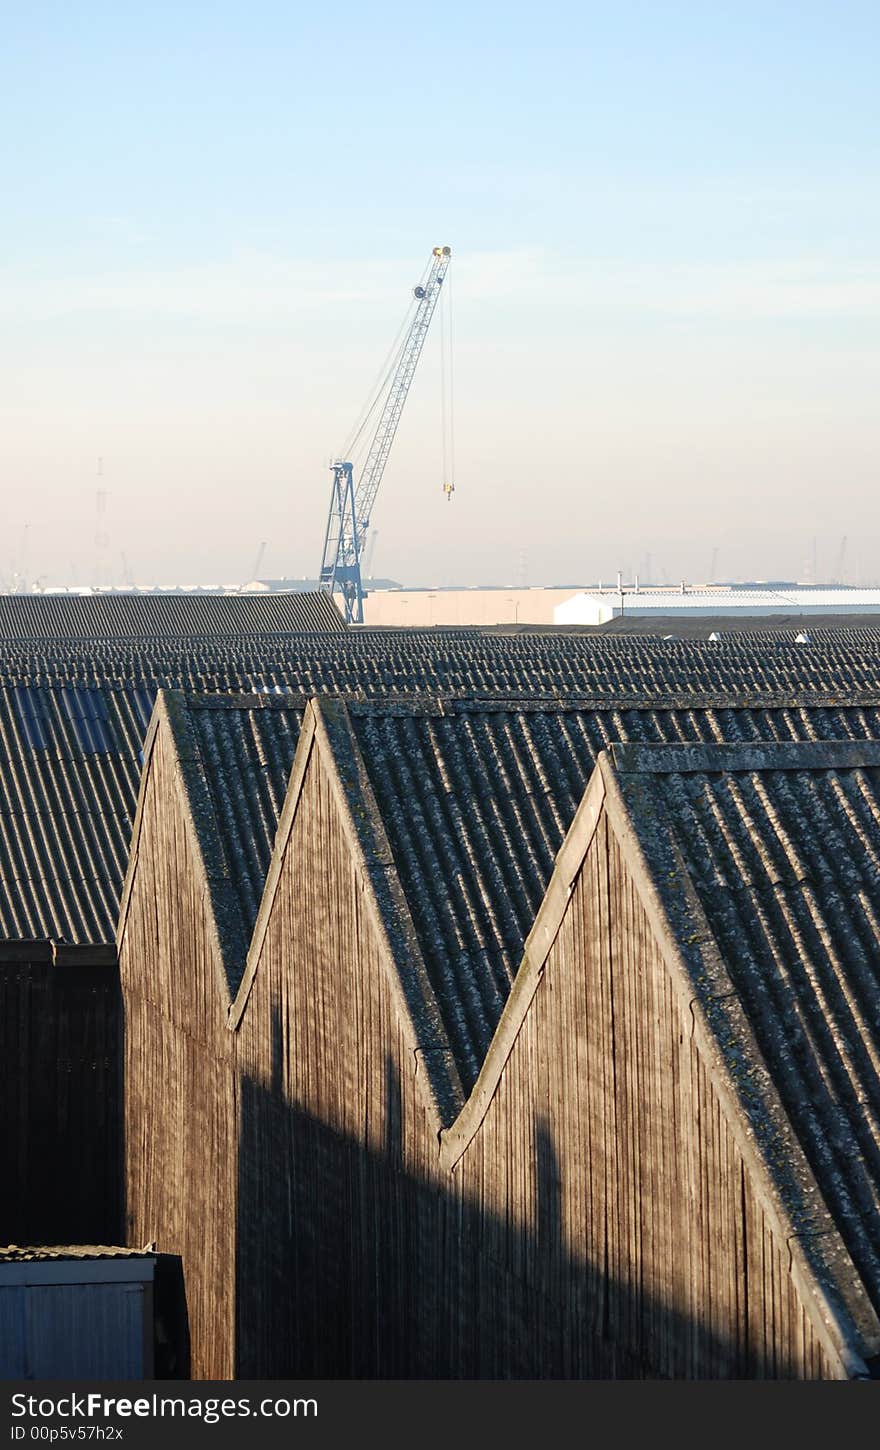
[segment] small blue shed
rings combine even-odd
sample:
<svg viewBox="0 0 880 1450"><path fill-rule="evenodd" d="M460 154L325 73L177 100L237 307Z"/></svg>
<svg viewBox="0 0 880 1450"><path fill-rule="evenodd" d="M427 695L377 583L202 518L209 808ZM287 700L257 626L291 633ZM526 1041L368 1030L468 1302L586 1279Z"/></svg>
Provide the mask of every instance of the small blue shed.
<svg viewBox="0 0 880 1450"><path fill-rule="evenodd" d="M0 1247L0 1379L149 1379L154 1375L154 1287L157 1256L149 1252L109 1246Z"/></svg>

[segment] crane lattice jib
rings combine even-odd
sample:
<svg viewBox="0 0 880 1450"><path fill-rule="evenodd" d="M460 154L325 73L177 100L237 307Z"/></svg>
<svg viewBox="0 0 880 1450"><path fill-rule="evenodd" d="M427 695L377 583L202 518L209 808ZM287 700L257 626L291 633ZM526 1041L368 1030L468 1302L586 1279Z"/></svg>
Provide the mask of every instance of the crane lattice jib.
<svg viewBox="0 0 880 1450"><path fill-rule="evenodd" d="M425 282L416 291L418 303L382 413L356 486L355 503L358 554L362 554L374 504L406 399L451 258L449 249L437 249Z"/></svg>

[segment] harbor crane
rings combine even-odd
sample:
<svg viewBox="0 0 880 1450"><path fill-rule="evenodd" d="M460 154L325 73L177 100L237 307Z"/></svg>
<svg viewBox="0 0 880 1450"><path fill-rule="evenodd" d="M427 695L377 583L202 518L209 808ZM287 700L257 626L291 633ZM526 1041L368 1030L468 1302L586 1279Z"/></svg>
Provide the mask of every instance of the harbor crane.
<svg viewBox="0 0 880 1450"><path fill-rule="evenodd" d="M363 623L364 592L361 565L376 497L427 333L452 256L450 247L434 247L421 282L414 288L412 309L405 321L401 342L392 351L390 367L342 459L333 462L330 503L318 589L329 594L341 593L346 623ZM356 484L351 456L384 394L385 401ZM445 480L444 491L448 501L455 485Z"/></svg>

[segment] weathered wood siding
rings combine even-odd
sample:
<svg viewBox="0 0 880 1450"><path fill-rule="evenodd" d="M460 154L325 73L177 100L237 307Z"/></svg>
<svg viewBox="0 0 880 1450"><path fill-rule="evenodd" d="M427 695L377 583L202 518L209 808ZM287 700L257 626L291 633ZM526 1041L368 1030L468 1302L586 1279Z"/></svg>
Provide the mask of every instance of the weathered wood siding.
<svg viewBox="0 0 880 1450"><path fill-rule="evenodd" d="M315 754L308 770L253 988L239 1031L238 1372L243 1375L464 1376L666 1376L819 1375L828 1371L788 1274L788 1254L775 1243L671 989L669 976L615 844L603 823L575 890L567 917L484 1122L451 1175L438 1169L437 1136L420 1098L414 1053L402 1026L364 884L355 868L331 781Z"/></svg>
<svg viewBox="0 0 880 1450"><path fill-rule="evenodd" d="M52 963L49 945L31 948L6 946L0 965L0 1149L5 1167L0 1203L0 1243L39 1245L78 1242L118 1242L121 1233L120 1162L121 1105L120 1098L121 1051L118 972L115 965L89 965L87 950L78 951L78 961Z"/></svg>
<svg viewBox="0 0 880 1450"><path fill-rule="evenodd" d="M487 1260L522 1278L549 1309L566 1362L562 1373L638 1373L680 1377L825 1376L830 1370L788 1273L788 1251L773 1238L701 1057L616 840L602 817L546 968L484 1121L455 1170L462 1177L464 1194L481 1197L502 1229L482 1250ZM542 1322L539 1331L551 1345L554 1326ZM522 1256L535 1235L540 1252Z"/></svg>
<svg viewBox="0 0 880 1450"><path fill-rule="evenodd" d="M233 1083L220 962L191 829L187 823L166 726L161 727L152 756L138 844L138 861L119 955L124 1001L125 1055L125 1186L128 1244L156 1243L160 1251L182 1256L194 1379L231 1377L234 1363L234 1269L236 1198L236 1127Z"/></svg>
<svg viewBox="0 0 880 1450"><path fill-rule="evenodd" d="M255 979L236 1041L240 1091L238 1263L239 1303L239 1372L243 1374L379 1375L399 1359L403 1325L417 1355L423 1335L422 1309L438 1278L440 1245L426 1246L419 1234L435 1216L436 1191L425 1192L438 1147L415 1079L417 1059L401 1028L363 880L353 861L334 791L316 748L307 770Z"/></svg>

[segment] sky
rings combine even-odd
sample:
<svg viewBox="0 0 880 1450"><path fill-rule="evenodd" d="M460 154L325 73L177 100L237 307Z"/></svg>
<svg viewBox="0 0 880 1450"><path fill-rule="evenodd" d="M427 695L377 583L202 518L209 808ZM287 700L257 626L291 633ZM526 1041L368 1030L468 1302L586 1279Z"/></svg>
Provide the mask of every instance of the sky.
<svg viewBox="0 0 880 1450"><path fill-rule="evenodd" d="M412 585L589 583L639 571L653 581L812 578L880 584L878 349L880 338L880 103L876 79L880 6L855 0L724 0L443 4L426 10L394 3L107 3L0 3L0 583L246 582L263 541L262 576L316 574L328 507L329 469L359 413L434 244L451 245L456 495L442 495L440 333L429 333L373 513L373 572Z"/></svg>

